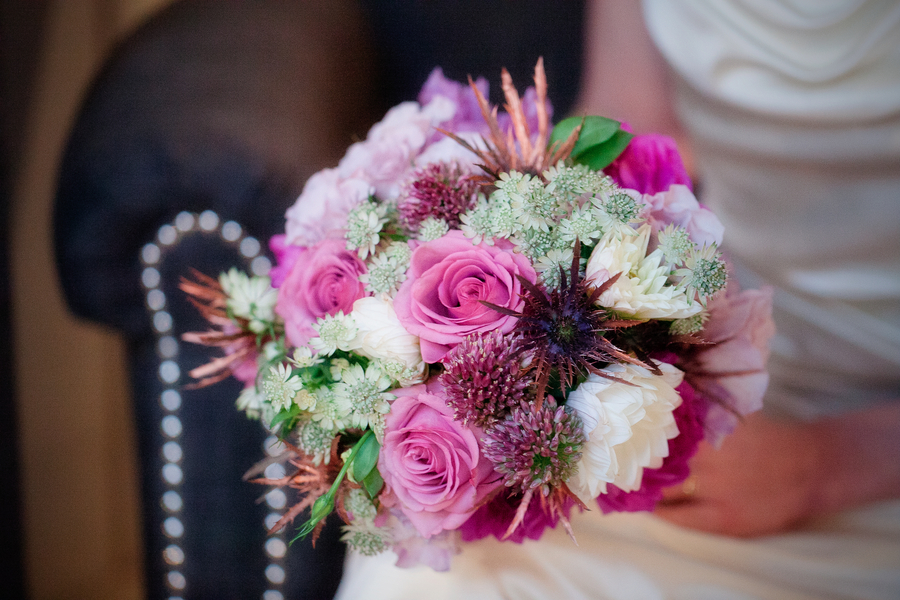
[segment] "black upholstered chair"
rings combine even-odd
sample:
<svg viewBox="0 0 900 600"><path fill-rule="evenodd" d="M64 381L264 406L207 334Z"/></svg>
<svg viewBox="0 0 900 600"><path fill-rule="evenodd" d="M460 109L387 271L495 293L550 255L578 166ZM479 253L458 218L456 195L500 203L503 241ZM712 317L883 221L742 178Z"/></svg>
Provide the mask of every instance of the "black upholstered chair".
<svg viewBox="0 0 900 600"><path fill-rule="evenodd" d="M554 3L496 0L439 3L423 0L377 1L183 0L165 10L119 46L90 91L75 124L60 172L55 224L59 270L68 303L76 314L119 329L127 336L138 441L148 598L234 599L331 598L340 578L343 551L336 522L327 527L314 552L306 542L285 548L286 537L266 535L266 527L284 507L284 497L243 481L242 474L264 456L265 432L233 407L240 386L231 380L200 390L186 390L188 370L207 361L208 351L180 341L182 332L203 329L205 324L176 287L192 267L213 276L235 264L260 273L268 267L265 240L283 230L283 215L311 173L336 163L346 147L393 103L412 98L432 67L441 63L450 77L484 74L495 83L501 66L508 66L522 87L538 55L544 55L558 115L568 108L577 89L582 1Z"/></svg>

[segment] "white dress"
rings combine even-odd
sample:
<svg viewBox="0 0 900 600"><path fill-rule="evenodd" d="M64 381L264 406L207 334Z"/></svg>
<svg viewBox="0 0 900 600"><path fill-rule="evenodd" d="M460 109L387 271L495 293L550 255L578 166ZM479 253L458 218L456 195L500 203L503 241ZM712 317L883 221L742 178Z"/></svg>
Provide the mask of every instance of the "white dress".
<svg viewBox="0 0 900 600"><path fill-rule="evenodd" d="M775 314L779 329L770 364L772 382L765 401L769 412L809 419L900 398L900 2L816 0L644 0L649 32L680 78L677 93L678 112L695 142L704 198L726 225L725 245L749 288L765 282L776 287ZM539 542L501 543L492 538L464 545L447 574L425 568L397 569L390 553L371 559L350 555L338 599L458 599L749 599L900 598L900 500L849 511L810 523L800 531L752 540L735 539L678 528L647 514L602 515L598 510L572 518L580 546L576 547L562 530L548 531Z"/></svg>

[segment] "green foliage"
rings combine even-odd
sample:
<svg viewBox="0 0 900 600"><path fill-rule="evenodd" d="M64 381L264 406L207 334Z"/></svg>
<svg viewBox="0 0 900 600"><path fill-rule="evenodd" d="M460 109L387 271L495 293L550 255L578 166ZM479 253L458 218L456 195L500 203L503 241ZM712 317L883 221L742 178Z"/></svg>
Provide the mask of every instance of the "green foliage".
<svg viewBox="0 0 900 600"><path fill-rule="evenodd" d="M621 129L621 123L604 117L594 116L587 117L571 117L563 120L554 127L550 140L551 144L564 141L575 129L578 125L583 124L580 134L571 154L572 160L578 164L583 164L594 170L601 170L607 166L625 150L633 135Z"/></svg>

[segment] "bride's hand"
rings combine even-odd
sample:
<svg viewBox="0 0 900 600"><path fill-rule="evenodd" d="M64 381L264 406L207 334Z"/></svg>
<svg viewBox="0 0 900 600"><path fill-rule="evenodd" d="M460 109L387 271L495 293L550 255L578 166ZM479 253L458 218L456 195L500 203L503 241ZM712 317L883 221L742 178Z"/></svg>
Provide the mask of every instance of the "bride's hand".
<svg viewBox="0 0 900 600"><path fill-rule="evenodd" d="M684 483L666 490L663 501L656 509L656 515L678 525L719 534L745 537L766 535L791 529L807 519L871 501L900 496L900 406L889 406L808 424L775 422L759 413L746 418L717 450L704 443L691 463L691 475Z"/></svg>

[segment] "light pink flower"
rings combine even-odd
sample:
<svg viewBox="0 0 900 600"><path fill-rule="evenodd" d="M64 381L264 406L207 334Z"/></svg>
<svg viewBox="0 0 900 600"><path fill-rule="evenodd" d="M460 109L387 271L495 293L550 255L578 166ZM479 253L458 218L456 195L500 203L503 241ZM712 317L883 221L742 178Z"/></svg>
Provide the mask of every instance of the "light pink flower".
<svg viewBox="0 0 900 600"><path fill-rule="evenodd" d="M483 305L482 300L513 310L520 310L524 302L520 297L521 285L517 278L518 274L532 282L536 282L536 273L525 257L513 252L510 243L501 243L491 246L483 243L476 246L457 229L437 240L422 244L413 252L408 277L397 294L394 305L397 316L409 332L420 337L423 360L429 363L438 362L457 344L472 333L499 330L506 333L514 328L517 318L504 315Z"/></svg>
<svg viewBox="0 0 900 600"><path fill-rule="evenodd" d="M450 531L445 530L429 538L423 538L404 514L398 510L392 509L377 516L375 522L377 526L390 528L393 542L391 548L398 556L396 566L400 568L410 568L420 565L426 565L438 572L447 572L450 568L452 556L460 553L459 534L456 530Z"/></svg>
<svg viewBox="0 0 900 600"><path fill-rule="evenodd" d="M705 423L707 439L716 445L735 428L739 416L744 416L762 408L762 401L769 379L766 369L770 340L776 331L772 315L772 288L738 291L736 283L732 281L727 288L727 293L715 296L709 303L709 318L701 336L713 344L708 346L697 346L681 358L678 366L684 370L686 379L698 393L712 401Z"/></svg>
<svg viewBox="0 0 900 600"><path fill-rule="evenodd" d="M342 311L349 314L355 301L365 295L364 285L359 281L359 275L366 272L365 265L356 254L347 250L343 239L328 239L306 249L295 260L291 270L280 287L275 312L284 319L287 338L293 346L305 346L314 332L312 326L318 318Z"/></svg>
<svg viewBox="0 0 900 600"><path fill-rule="evenodd" d="M688 187L678 184L674 184L666 191L651 195L645 194L641 196L640 201L648 207L648 219L656 231L660 230L670 223L684 228L695 243L701 246L713 243L721 245L724 232L724 227L714 213L701 205Z"/></svg>
<svg viewBox="0 0 900 600"><path fill-rule="evenodd" d="M458 527L469 518L481 501L502 483L502 479L482 453L478 441L480 431L456 421L440 386L420 385L393 391L397 396L385 421L384 440L377 465L387 485L381 496L383 506L399 508L421 535L427 538Z"/></svg>
<svg viewBox="0 0 900 600"><path fill-rule="evenodd" d="M681 184L691 189L691 182L676 146L674 139L660 134L634 135L624 152L603 170L621 187L637 190L643 194L655 194L666 191L674 184Z"/></svg>
<svg viewBox="0 0 900 600"><path fill-rule="evenodd" d="M286 211L286 235L288 244L300 246L310 246L327 238L342 237L348 215L352 208L368 198L373 189L367 181L356 178L342 178L336 169L325 169L315 174L307 181L301 194L293 206Z"/></svg>

